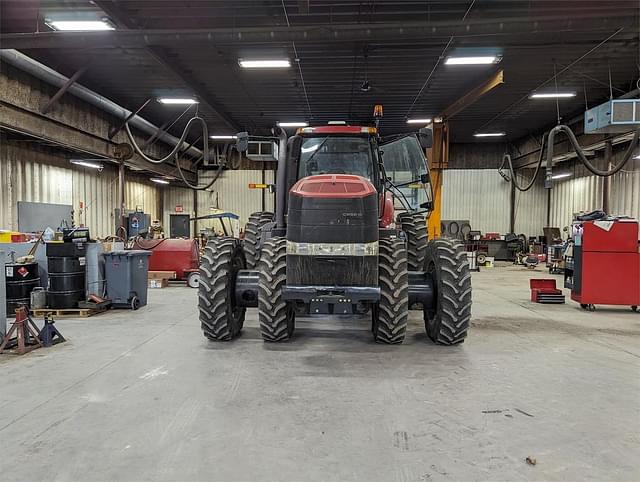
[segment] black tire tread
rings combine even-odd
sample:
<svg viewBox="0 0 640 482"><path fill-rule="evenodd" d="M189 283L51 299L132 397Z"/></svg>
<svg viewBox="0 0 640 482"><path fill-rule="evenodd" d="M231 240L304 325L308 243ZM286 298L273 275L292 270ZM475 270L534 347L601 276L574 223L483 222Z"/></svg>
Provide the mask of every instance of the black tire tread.
<svg viewBox="0 0 640 482"><path fill-rule="evenodd" d="M276 342L288 340L292 336L295 317L292 307L282 298L282 288L286 282L286 238L275 237L265 241L262 250L262 254L258 263L259 280L258 299L258 316L261 334L264 340L270 342Z"/></svg>
<svg viewBox="0 0 640 482"><path fill-rule="evenodd" d="M379 343L398 344L404 341L407 327L409 306L408 287L407 251L403 240L398 238L384 238L379 240L379 276L380 300L377 305L372 311L374 340Z"/></svg>
<svg viewBox="0 0 640 482"><path fill-rule="evenodd" d="M436 287L436 305L434 310L425 310L425 327L428 335L436 344L451 345L462 343L467 335L471 317L472 295L471 277L466 253L463 244L456 240L442 238L429 241L428 245L426 263L435 266L434 274Z"/></svg>
<svg viewBox="0 0 640 482"><path fill-rule="evenodd" d="M245 253L247 268L252 269L256 267L260 256L259 247L259 242L261 235L262 227L267 223L273 221L273 213L265 211L266 212L255 212L250 215L248 221L245 226L245 236L243 245Z"/></svg>
<svg viewBox="0 0 640 482"><path fill-rule="evenodd" d="M414 214L405 212L398 215L398 221L401 225L402 231L407 235L407 255L408 269L411 271L420 271L424 270L428 239L428 235L425 216L421 214Z"/></svg>
<svg viewBox="0 0 640 482"><path fill-rule="evenodd" d="M236 337L241 330L245 315L246 309L240 308L232 309L228 286L233 283L232 276L232 265L234 253L238 250L238 240L228 237L222 237L210 240L205 248L200 264L200 280L198 290L198 297L199 317L203 333L208 339L218 341L229 341Z"/></svg>

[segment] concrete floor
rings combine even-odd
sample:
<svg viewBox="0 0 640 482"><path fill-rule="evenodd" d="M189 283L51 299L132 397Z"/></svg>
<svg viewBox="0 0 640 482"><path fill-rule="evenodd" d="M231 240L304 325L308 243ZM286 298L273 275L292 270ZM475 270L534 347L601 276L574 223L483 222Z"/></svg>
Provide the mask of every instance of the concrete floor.
<svg viewBox="0 0 640 482"><path fill-rule="evenodd" d="M546 480L640 480L640 316L625 308L582 312L573 301L561 306L529 304L528 278L535 274L518 267L499 267L474 274L474 322L466 343L457 347L436 347L426 339L418 313L413 315L406 344L392 347L371 343L368 320L329 320L299 321L294 342L272 345L260 341L255 310L250 310L242 338L230 343L209 343L202 337L197 320L195 290L179 287L150 291L150 305L138 312L118 311L87 319L61 320L57 324L69 342L20 357L0 356L0 480L242 481L247 480L329 481ZM535 467L524 462L527 456L537 459Z"/></svg>

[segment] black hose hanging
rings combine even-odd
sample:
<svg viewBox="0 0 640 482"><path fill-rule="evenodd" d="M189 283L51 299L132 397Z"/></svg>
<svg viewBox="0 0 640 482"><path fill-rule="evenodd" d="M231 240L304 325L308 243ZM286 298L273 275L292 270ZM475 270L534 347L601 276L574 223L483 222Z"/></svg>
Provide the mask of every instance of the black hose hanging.
<svg viewBox="0 0 640 482"><path fill-rule="evenodd" d="M160 159L155 159L146 155L138 145L134 138L128 123L125 123L125 128L130 142L136 152L145 160L151 163L160 164L172 159L180 150L193 124L199 122L201 126L204 145L203 148L203 157L206 164L209 160L208 129L206 123L201 117L195 116L188 121L179 140L174 148L168 155Z"/></svg>
<svg viewBox="0 0 640 482"><path fill-rule="evenodd" d="M518 185L514 168L512 163L511 156L507 153L504 154L502 163L498 170L500 174L513 184L516 189L522 192L525 192L532 188L536 180L543 161L545 145L547 141L547 135L545 134L542 140L542 144L539 153L539 159L532 178L529 183L524 188ZM507 178L502 171L505 161L508 165L510 174L510 178Z"/></svg>
<svg viewBox="0 0 640 482"><path fill-rule="evenodd" d="M184 175L179 163L178 154L176 154L175 161L178 171L181 177L183 182L190 188L197 191L201 191L209 189L218 179L223 169L223 165L219 163L216 173L211 181L207 185L203 186L194 186L188 181Z"/></svg>
<svg viewBox="0 0 640 482"><path fill-rule="evenodd" d="M209 183L204 186L197 186L190 183L186 178L181 168L178 156L184 142L191 128L195 123L199 123L202 129L203 147L203 160L207 165L210 158L208 128L206 122L200 117L196 115L188 121L178 142L172 151L166 156L160 159L155 159L146 155L142 150L135 140L128 123L125 123L125 127L129 140L135 151L139 155L146 161L156 164L160 164L165 162L174 157L177 169L182 180L186 186L193 190L200 191L209 189L218 179L224 166L220 164L213 179Z"/></svg>
<svg viewBox="0 0 640 482"><path fill-rule="evenodd" d="M609 170L601 170L597 168L587 159L574 134L568 126L564 125L558 125L551 130L548 136L548 144L546 168L545 188L551 189L552 185L551 179L552 175L554 143L556 133L564 133L568 138L575 152L579 159L590 172L599 177L608 177L613 175L620 171L631 158L634 150L637 147L640 136L640 130L636 130L630 144L621 161L618 165Z"/></svg>

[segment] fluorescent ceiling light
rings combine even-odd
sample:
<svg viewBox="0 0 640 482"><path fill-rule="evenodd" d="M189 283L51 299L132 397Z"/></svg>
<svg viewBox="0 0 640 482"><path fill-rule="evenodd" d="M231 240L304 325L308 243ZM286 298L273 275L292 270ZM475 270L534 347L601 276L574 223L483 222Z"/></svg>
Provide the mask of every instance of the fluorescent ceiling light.
<svg viewBox="0 0 640 482"><path fill-rule="evenodd" d="M447 57L445 64L448 65L482 65L498 63L501 59L501 57L495 56L483 56L461 57Z"/></svg>
<svg viewBox="0 0 640 482"><path fill-rule="evenodd" d="M556 93L534 93L529 96L529 98L534 99L558 98L571 98L576 96L576 92L558 92Z"/></svg>
<svg viewBox="0 0 640 482"><path fill-rule="evenodd" d="M198 104L198 100L191 98L159 98L158 100L160 103L174 105L181 105Z"/></svg>
<svg viewBox="0 0 640 482"><path fill-rule="evenodd" d="M87 160L75 159L71 159L69 162L73 164L96 169L103 169L103 164L96 162L92 162Z"/></svg>
<svg viewBox="0 0 640 482"><path fill-rule="evenodd" d="M638 155L637 155L634 157L632 158L635 160L640 160L640 154Z"/></svg>
<svg viewBox="0 0 640 482"><path fill-rule="evenodd" d="M212 135L211 134L210 139L217 140L230 140L237 139L237 136L233 135Z"/></svg>
<svg viewBox="0 0 640 482"><path fill-rule="evenodd" d="M239 59L238 61L240 66L244 68L287 68L291 66L290 60L286 59L260 60L249 60Z"/></svg>
<svg viewBox="0 0 640 482"><path fill-rule="evenodd" d="M407 124L428 124L432 121L431 120L430 118L425 118L421 119L409 119L407 120Z"/></svg>
<svg viewBox="0 0 640 482"><path fill-rule="evenodd" d="M475 132L474 137L482 138L483 137L501 137L506 135L506 133L504 132L489 132L485 133L476 133Z"/></svg>
<svg viewBox="0 0 640 482"><path fill-rule="evenodd" d="M309 126L307 122L278 122L277 126L282 127L305 127Z"/></svg>
<svg viewBox="0 0 640 482"><path fill-rule="evenodd" d="M551 176L551 179L559 179L566 178L572 176L572 174L570 173L558 173L560 174L555 174Z"/></svg>
<svg viewBox="0 0 640 482"><path fill-rule="evenodd" d="M165 179L159 178L151 178L150 180L153 182L160 184L169 184L169 181Z"/></svg>
<svg viewBox="0 0 640 482"><path fill-rule="evenodd" d="M104 20L50 20L44 22L56 31L103 31L112 30L116 29L111 24Z"/></svg>

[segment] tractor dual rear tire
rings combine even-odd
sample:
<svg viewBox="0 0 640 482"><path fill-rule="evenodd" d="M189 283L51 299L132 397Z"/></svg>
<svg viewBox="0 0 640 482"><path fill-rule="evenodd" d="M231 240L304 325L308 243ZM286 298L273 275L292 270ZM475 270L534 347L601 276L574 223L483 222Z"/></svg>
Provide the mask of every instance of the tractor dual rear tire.
<svg viewBox="0 0 640 482"><path fill-rule="evenodd" d="M288 340L292 337L295 327L295 310L293 304L283 299L282 294L282 288L286 282L286 239L281 237L274 237L264 242L258 264L259 283L258 288L258 316L261 334L263 339L268 342L276 342Z"/></svg>
<svg viewBox="0 0 640 482"><path fill-rule="evenodd" d="M397 221L401 224L401 228L407 238L407 259L409 271L423 271L425 266L426 251L427 251L428 236L425 216L420 214L404 213L398 214Z"/></svg>
<svg viewBox="0 0 640 482"><path fill-rule="evenodd" d="M246 260L246 265L248 269L253 269L257 266L260 255L260 240L262 232L262 227L273 220L273 213L269 212L255 212L250 215L247 223L245 227L244 248Z"/></svg>
<svg viewBox="0 0 640 482"><path fill-rule="evenodd" d="M403 239L398 238L381 238L379 242L379 263L378 267L379 273L380 301L372 307L372 331L375 342L390 344L398 344L403 342L407 328L409 304L408 289L407 250Z"/></svg>
<svg viewBox="0 0 640 482"><path fill-rule="evenodd" d="M434 283L434 306L424 311L425 328L428 336L436 343L446 345L452 345L462 343L467 336L471 315L472 294L471 279L467 257L462 244L455 240L442 238L429 241L426 258L427 272L432 276Z"/></svg>
<svg viewBox="0 0 640 482"><path fill-rule="evenodd" d="M201 325L205 338L216 341L229 341L238 336L242 328L247 308L235 306L235 282L237 271L244 268L245 262L241 246L237 239L228 237L221 237L210 240L205 248L200 265L200 272L198 302Z"/></svg>

